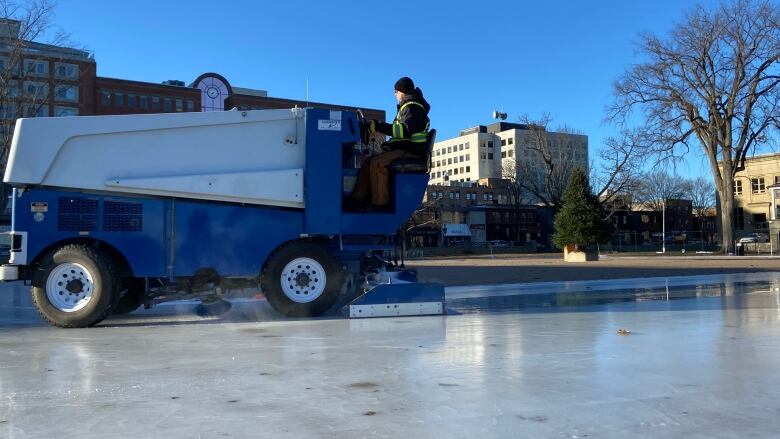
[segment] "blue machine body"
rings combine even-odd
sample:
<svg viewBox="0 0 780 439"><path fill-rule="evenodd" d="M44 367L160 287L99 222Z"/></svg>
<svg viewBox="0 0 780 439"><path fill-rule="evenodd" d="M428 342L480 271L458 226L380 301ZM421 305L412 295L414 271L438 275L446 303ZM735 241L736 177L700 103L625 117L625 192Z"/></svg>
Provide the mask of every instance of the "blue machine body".
<svg viewBox="0 0 780 439"><path fill-rule="evenodd" d="M64 242L88 239L102 242L116 249L126 260L135 277L159 277L192 276L200 269L212 269L222 276L256 276L273 250L286 242L303 237L323 236L329 239L337 254L345 260L377 244L378 240L371 237L390 235L411 215L420 203L428 181L428 175L423 173L393 175L393 211L386 213L344 213L341 206L344 176L355 175L355 170L342 167L342 153L344 146L359 140L359 127L355 113L344 112L340 131L317 130L318 121L330 118L328 110L306 109L306 127L305 208L286 208L179 198L87 192L38 187L15 190L12 232L26 232L27 264Z"/></svg>

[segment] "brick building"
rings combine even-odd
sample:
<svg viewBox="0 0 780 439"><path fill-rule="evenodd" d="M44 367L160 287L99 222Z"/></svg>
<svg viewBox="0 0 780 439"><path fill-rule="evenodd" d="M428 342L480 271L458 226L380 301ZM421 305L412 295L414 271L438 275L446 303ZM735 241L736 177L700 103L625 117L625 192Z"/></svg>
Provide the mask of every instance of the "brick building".
<svg viewBox="0 0 780 439"><path fill-rule="evenodd" d="M97 76L97 65L93 55L86 51L19 40L19 22L0 18L0 111L0 118L12 122L21 117L57 117L64 116L213 111L223 111L236 107L240 109L280 109L297 107L309 107L351 111L358 107L337 104L313 102L267 96L267 91L232 86L224 77L216 73L204 73L187 86L184 81L172 80L155 83ZM361 109L367 118L385 120L385 111L376 109Z"/></svg>

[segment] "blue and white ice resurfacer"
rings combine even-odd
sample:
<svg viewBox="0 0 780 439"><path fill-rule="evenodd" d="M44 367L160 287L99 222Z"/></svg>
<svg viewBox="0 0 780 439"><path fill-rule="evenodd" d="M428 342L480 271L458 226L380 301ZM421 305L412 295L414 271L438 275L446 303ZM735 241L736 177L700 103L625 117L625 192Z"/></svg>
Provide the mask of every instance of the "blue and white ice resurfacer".
<svg viewBox="0 0 780 439"><path fill-rule="evenodd" d="M385 212L349 212L341 204L354 185L358 169L370 142L361 112L297 109L280 110L18 119L4 180L13 187L12 207L11 254L9 263L0 267L0 280L24 281L32 286L32 300L43 318L57 327L82 327L94 325L109 316L172 300L201 299L200 312L225 312L230 306L223 297L231 291L260 288L272 307L284 316L318 316L359 295L346 311L352 317L442 314L444 297L442 285L418 283L414 272L400 269L385 256L400 246L396 232L419 206L428 182L428 160L409 160L391 165L391 205ZM434 141L435 130L428 137L428 152Z"/></svg>

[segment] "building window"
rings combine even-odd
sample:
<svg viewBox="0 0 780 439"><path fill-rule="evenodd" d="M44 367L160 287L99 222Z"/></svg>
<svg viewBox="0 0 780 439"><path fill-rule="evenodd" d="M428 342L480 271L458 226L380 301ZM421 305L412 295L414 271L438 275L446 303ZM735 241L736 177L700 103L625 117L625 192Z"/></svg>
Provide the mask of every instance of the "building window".
<svg viewBox="0 0 780 439"><path fill-rule="evenodd" d="M734 182L734 195L742 195L742 181L737 179L735 179Z"/></svg>
<svg viewBox="0 0 780 439"><path fill-rule="evenodd" d="M194 110L194 100L190 99L188 100L187 101L187 111L189 112L193 112Z"/></svg>
<svg viewBox="0 0 780 439"><path fill-rule="evenodd" d="M17 119L17 105L13 103L0 103L0 119Z"/></svg>
<svg viewBox="0 0 780 439"><path fill-rule="evenodd" d="M506 152L507 151L502 151L501 153L501 157L504 158L506 158L507 157Z"/></svg>
<svg viewBox="0 0 780 439"><path fill-rule="evenodd" d="M488 200L488 196L487 193L483 193L483 201L487 201Z"/></svg>
<svg viewBox="0 0 780 439"><path fill-rule="evenodd" d="M448 162L447 164L451 165L452 163L452 158L448 158L447 160Z"/></svg>
<svg viewBox="0 0 780 439"><path fill-rule="evenodd" d="M452 147L447 147L447 153L451 153L452 151Z"/></svg>
<svg viewBox="0 0 780 439"><path fill-rule="evenodd" d="M512 145L513 143L513 138L509 137L511 138L508 138L508 145Z"/></svg>
<svg viewBox="0 0 780 439"><path fill-rule="evenodd" d="M763 176L758 178L751 178L752 193L755 194L760 194L765 192L765 185Z"/></svg>
<svg viewBox="0 0 780 439"><path fill-rule="evenodd" d="M465 145L465 149L469 149L470 147L470 142L466 142Z"/></svg>
<svg viewBox="0 0 780 439"><path fill-rule="evenodd" d="M457 175L458 173L458 168L454 168L454 175Z"/></svg>
<svg viewBox="0 0 780 439"><path fill-rule="evenodd" d="M77 87L72 85L58 85L55 89L55 99L59 101L63 101L78 102L79 96L79 91Z"/></svg>
<svg viewBox="0 0 780 439"><path fill-rule="evenodd" d="M464 168L462 167L458 168L460 169L460 173L463 174L464 172Z"/></svg>
<svg viewBox="0 0 780 439"><path fill-rule="evenodd" d="M56 78L61 79L78 79L79 73L79 67L77 64L55 63L55 74Z"/></svg>
<svg viewBox="0 0 780 439"><path fill-rule="evenodd" d="M177 112L181 112L184 110L183 103L183 99L179 98L176 98L175 103Z"/></svg>
<svg viewBox="0 0 780 439"><path fill-rule="evenodd" d="M24 114L28 117L49 117L49 105L24 105L25 110Z"/></svg>
<svg viewBox="0 0 780 439"><path fill-rule="evenodd" d="M513 157L514 153L514 150L510 149L508 152L508 157Z"/></svg>
<svg viewBox="0 0 780 439"><path fill-rule="evenodd" d="M464 162L464 156L462 155L460 156L459 157L459 162Z"/></svg>
<svg viewBox="0 0 780 439"><path fill-rule="evenodd" d="M466 154L465 156L465 160L468 161L470 160L470 154Z"/></svg>
<svg viewBox="0 0 780 439"><path fill-rule="evenodd" d="M480 153L480 159L485 160L486 158L486 153L482 152L484 153Z"/></svg>
<svg viewBox="0 0 780 439"><path fill-rule="evenodd" d="M167 97L166 96L163 100L163 111L166 112L171 112L173 108L172 98Z"/></svg>
<svg viewBox="0 0 780 439"><path fill-rule="evenodd" d="M78 116L79 112L78 108L72 107L54 106L54 117L61 117Z"/></svg>
<svg viewBox="0 0 780 439"><path fill-rule="evenodd" d="M104 107L109 107L111 103L111 92L109 91L101 91L101 105Z"/></svg>
<svg viewBox="0 0 780 439"><path fill-rule="evenodd" d="M470 172L470 166L466 166L466 172Z"/></svg>
<svg viewBox="0 0 780 439"><path fill-rule="evenodd" d="M47 83L39 82L28 81L24 83L25 91L25 95L29 98L35 100L48 98L49 94L49 86Z"/></svg>
<svg viewBox="0 0 780 439"><path fill-rule="evenodd" d="M743 208L735 208L734 212L735 224L735 229L738 230L744 230L744 213Z"/></svg>
<svg viewBox="0 0 780 439"><path fill-rule="evenodd" d="M114 95L114 107L118 109L118 108L122 108L124 105L124 94L120 92L115 92Z"/></svg>
<svg viewBox="0 0 780 439"><path fill-rule="evenodd" d="M464 144L460 144L459 146L459 150L461 151L464 150Z"/></svg>
<svg viewBox="0 0 780 439"><path fill-rule="evenodd" d="M136 96L137 95L128 93L127 98L127 104L128 108L133 109L137 108L136 107Z"/></svg>
<svg viewBox="0 0 780 439"><path fill-rule="evenodd" d="M8 93L9 97L19 97L20 94L18 82L16 81L10 81L9 84Z"/></svg>
<svg viewBox="0 0 780 439"><path fill-rule="evenodd" d="M753 228L756 229L767 229L768 227L767 219L766 217L766 213L760 213L758 214L753 214Z"/></svg>
<svg viewBox="0 0 780 439"><path fill-rule="evenodd" d="M488 154L488 159L491 160L493 159L493 153L488 153L487 156Z"/></svg>
<svg viewBox="0 0 780 439"><path fill-rule="evenodd" d="M774 183L775 185L780 184L780 176L774 176Z"/></svg>
<svg viewBox="0 0 780 439"><path fill-rule="evenodd" d="M455 199L459 200L460 198L460 192L456 192L455 195Z"/></svg>
<svg viewBox="0 0 780 439"><path fill-rule="evenodd" d="M153 111L158 112L160 109L160 98L157 96L153 96L151 99L152 112Z"/></svg>
<svg viewBox="0 0 780 439"><path fill-rule="evenodd" d="M435 163L435 167L440 167L441 162L440 161L436 161Z"/></svg>
<svg viewBox="0 0 780 439"><path fill-rule="evenodd" d="M48 76L48 61L38 60L25 60L25 70L28 74L36 76Z"/></svg>
<svg viewBox="0 0 780 439"><path fill-rule="evenodd" d="M148 110L148 100L147 96L143 95L139 96L139 109L144 111Z"/></svg>
<svg viewBox="0 0 780 439"><path fill-rule="evenodd" d="M507 144L507 140L505 139L501 139L501 146L506 146Z"/></svg>
<svg viewBox="0 0 780 439"><path fill-rule="evenodd" d="M488 141L487 143L487 147L489 148L493 148L493 141Z"/></svg>
<svg viewBox="0 0 780 439"><path fill-rule="evenodd" d="M449 197L450 199L454 199L454 192L452 191L449 192Z"/></svg>

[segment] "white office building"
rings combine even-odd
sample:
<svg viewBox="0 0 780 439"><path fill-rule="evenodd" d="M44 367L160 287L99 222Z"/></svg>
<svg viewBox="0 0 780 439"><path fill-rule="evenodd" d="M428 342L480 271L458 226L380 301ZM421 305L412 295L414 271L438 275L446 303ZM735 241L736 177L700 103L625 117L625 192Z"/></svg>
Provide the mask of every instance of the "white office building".
<svg viewBox="0 0 780 439"><path fill-rule="evenodd" d="M474 183L483 178L502 178L502 161L515 160L519 163L527 163L531 169L538 170L540 179L544 176L545 168L538 153L529 147L539 143L538 132L534 132L528 125L504 122L500 122L485 126L478 126L461 131L458 137L435 143L432 154L432 163L430 184L445 185L455 183ZM565 161L587 170L588 166L588 139L586 135L551 132L545 132L543 137L547 144L546 149L554 160Z"/></svg>

